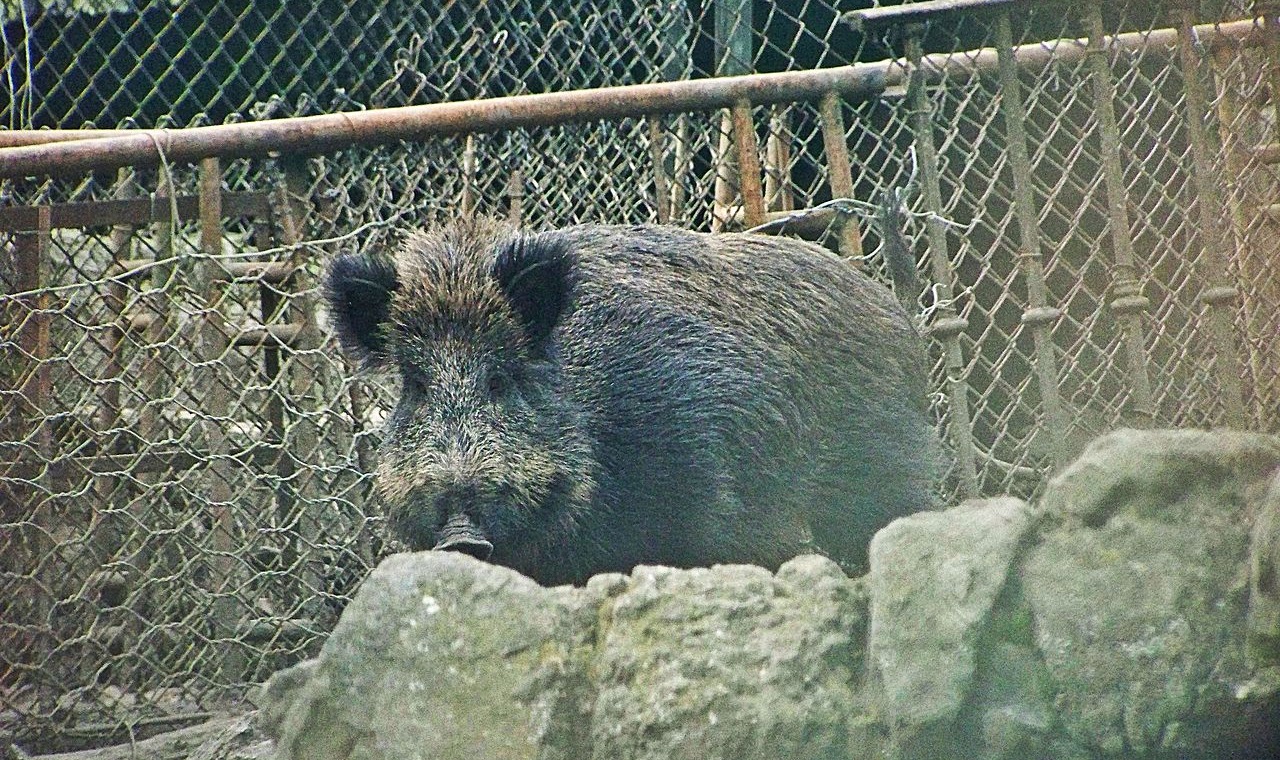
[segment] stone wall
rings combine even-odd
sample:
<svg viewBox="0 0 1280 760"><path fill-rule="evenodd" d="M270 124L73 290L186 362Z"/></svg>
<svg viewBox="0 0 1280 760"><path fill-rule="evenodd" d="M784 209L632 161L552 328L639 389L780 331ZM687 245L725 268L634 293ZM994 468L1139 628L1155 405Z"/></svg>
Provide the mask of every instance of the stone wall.
<svg viewBox="0 0 1280 760"><path fill-rule="evenodd" d="M1120 431L1095 441L1082 458L1056 477L1037 506L1006 497L900 519L874 537L869 575L851 580L824 557L800 556L774 573L747 565L688 570L641 566L629 575L598 575L584 588L543 588L516 573L455 554L429 552L391 557L367 580L318 658L274 676L265 689L262 723L276 738L279 758L597 758L601 759L1275 757L1280 735L1280 437L1191 431Z"/></svg>

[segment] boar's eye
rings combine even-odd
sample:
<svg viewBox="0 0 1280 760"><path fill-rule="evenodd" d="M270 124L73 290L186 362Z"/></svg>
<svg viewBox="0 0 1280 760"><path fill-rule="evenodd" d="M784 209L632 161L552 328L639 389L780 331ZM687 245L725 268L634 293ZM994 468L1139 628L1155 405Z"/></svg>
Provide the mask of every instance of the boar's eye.
<svg viewBox="0 0 1280 760"><path fill-rule="evenodd" d="M419 372L413 369L402 368L400 373L402 389L405 392L412 392L418 395L425 395L428 391L428 384L424 376Z"/></svg>
<svg viewBox="0 0 1280 760"><path fill-rule="evenodd" d="M503 371L499 370L495 370L488 376L487 383L487 388L489 396L495 399L500 398L508 394L512 388L514 384L513 380L510 375Z"/></svg>

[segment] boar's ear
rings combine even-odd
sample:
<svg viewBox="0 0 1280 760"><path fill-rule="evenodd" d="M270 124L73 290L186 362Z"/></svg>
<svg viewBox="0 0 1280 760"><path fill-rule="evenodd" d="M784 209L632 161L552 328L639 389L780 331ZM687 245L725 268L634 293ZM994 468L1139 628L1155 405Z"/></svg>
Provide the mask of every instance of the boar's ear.
<svg viewBox="0 0 1280 760"><path fill-rule="evenodd" d="M566 241L550 232L532 236L522 235L511 238L500 245L491 273L517 314L533 347L539 349L559 320L569 301L572 284L574 264L572 254Z"/></svg>
<svg viewBox="0 0 1280 760"><path fill-rule="evenodd" d="M332 261L325 278L324 293L328 304L333 326L344 349L364 367L371 368L378 366L385 360L386 326L389 320L391 296L399 285L395 265L386 258L360 254L345 254Z"/></svg>

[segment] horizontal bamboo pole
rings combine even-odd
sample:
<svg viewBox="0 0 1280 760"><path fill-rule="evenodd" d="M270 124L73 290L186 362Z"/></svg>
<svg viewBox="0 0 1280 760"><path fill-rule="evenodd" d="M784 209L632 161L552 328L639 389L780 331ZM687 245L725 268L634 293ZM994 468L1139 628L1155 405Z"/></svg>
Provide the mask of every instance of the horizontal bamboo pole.
<svg viewBox="0 0 1280 760"><path fill-rule="evenodd" d="M823 69L681 81L443 103L178 129L114 130L0 130L0 178L72 173L130 166L155 166L164 162L186 163L209 157L250 157L284 153L316 154L353 146L369 146L458 134L544 126L576 122L729 108L742 99L755 105L818 100L831 91L850 101L864 100L905 83L903 61L892 60ZM926 56L921 63L930 81L994 72L998 64L995 48ZM1067 39L1015 47L1017 64L1029 68L1083 60L1087 48L1085 40ZM1260 44L1260 23L1247 20L1195 28L1199 39L1205 44ZM1128 50L1153 49L1171 55L1177 42L1177 29L1162 29L1147 33L1127 33L1108 38L1109 45Z"/></svg>

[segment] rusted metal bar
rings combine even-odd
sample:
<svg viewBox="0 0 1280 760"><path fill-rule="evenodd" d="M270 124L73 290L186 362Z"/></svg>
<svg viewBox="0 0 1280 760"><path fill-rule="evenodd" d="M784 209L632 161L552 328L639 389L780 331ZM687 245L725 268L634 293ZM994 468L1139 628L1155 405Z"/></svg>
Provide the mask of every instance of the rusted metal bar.
<svg viewBox="0 0 1280 760"><path fill-rule="evenodd" d="M288 392L288 384L282 381L282 349L287 345L277 340L275 329L295 326L278 324L286 309L283 294L278 287L259 280L257 289L260 309L259 318L264 326L242 331L230 339L233 345L260 349L255 353L262 360L259 369L262 385L266 390L266 419L269 426L266 441L276 452L275 460L265 470L274 470L275 480L271 483L274 497L275 517L267 522L274 528L271 548L280 551L280 567L296 568L296 535L286 527L296 525L290 516L296 513L297 506L292 490L296 473L295 458L287 440L287 417L285 397ZM252 242L260 251L276 248L275 222L271 217L254 220ZM294 572L277 577L269 576L258 579L263 583L277 582L291 587L298 581ZM282 265L293 269L290 263L264 261L254 262L260 265ZM278 204L283 192L275 195Z"/></svg>
<svg viewBox="0 0 1280 760"><path fill-rule="evenodd" d="M25 293L14 312L20 356L15 356L18 400L10 408L13 441L23 440L29 434L42 458L47 461L53 457L52 431L48 418L53 410L48 407L52 392L51 337L51 299L49 293L41 290L45 283L51 240L51 215L49 206L36 207L37 223L35 231L21 233L15 236L14 247L17 292Z"/></svg>
<svg viewBox="0 0 1280 760"><path fill-rule="evenodd" d="M950 261L933 128L933 112L921 63L923 59L923 24L909 24L904 31L907 57L910 65L907 98L919 168L920 183L925 209L929 214L926 225L933 284L937 307L933 323L929 327L930 335L943 345L949 403L948 414L950 434L955 451L959 494L963 497L975 496L978 492L976 453L968 401L968 388L960 337L968 326L967 320L959 316L954 307L955 274Z"/></svg>
<svg viewBox="0 0 1280 760"><path fill-rule="evenodd" d="M646 117L649 142L650 161L652 166L654 181L654 190L657 222L661 224L666 224L670 222L671 214L668 171L663 128L661 117L657 116Z"/></svg>
<svg viewBox="0 0 1280 760"><path fill-rule="evenodd" d="M820 102L821 129L833 197L852 197L854 193L851 166L846 141L846 128L841 110L840 97L834 92L829 92L823 96Z"/></svg>
<svg viewBox="0 0 1280 760"><path fill-rule="evenodd" d="M691 152L689 134L689 117L683 113L675 116L676 121L675 134L675 147L672 162L671 210L670 215L673 223L680 223L685 217L685 210L686 192L683 178L688 175L691 159Z"/></svg>
<svg viewBox="0 0 1280 760"><path fill-rule="evenodd" d="M142 460L150 465L135 470L127 463L121 463L112 471L129 475L130 492L124 511L131 524L148 525L154 520L155 500L167 477L163 459L150 459L151 450L174 437L170 434L175 424L162 405L174 397L175 373L169 363L181 356L186 361L186 347L173 344L182 334L177 329L180 311L170 301L173 284L185 281L185 271L181 276L175 261L176 238L174 230L177 221L170 213L165 220L150 222L154 239L154 261L147 271L150 285L131 307L139 312L126 315L124 327L140 332L134 353L138 367L136 387L128 386L122 389L138 411L132 433L136 435ZM143 542L137 548L137 566L173 569L162 550L153 542ZM168 170L159 173L154 199L157 206L168 204L174 193L174 175ZM132 604L144 607L156 603L157 589L145 585L132 599Z"/></svg>
<svg viewBox="0 0 1280 760"><path fill-rule="evenodd" d="M1036 374L1043 414L1041 433L1048 442L1054 467L1064 467L1072 453L1066 449L1069 427L1060 396L1058 363L1055 356L1051 330L1061 316L1061 309L1049 306L1042 255L1042 241L1038 210L1033 193L1033 171L1028 151L1025 120L1026 110L1013 51L1012 23L1008 11L999 14L996 26L996 38L1000 59L999 77L1001 110L1005 126L1010 166L1014 181L1014 212L1019 225L1020 243L1018 262L1027 280L1027 303L1020 320L1032 332Z"/></svg>
<svg viewBox="0 0 1280 760"><path fill-rule="evenodd" d="M1110 308L1121 326L1130 382L1130 400L1135 424L1150 425L1154 419L1153 398L1147 369L1146 338L1142 322L1150 300L1142 295L1136 269L1123 175L1120 134L1115 113L1115 86L1106 48L1100 0L1088 0L1084 20L1089 36L1089 66L1098 125L1101 161L1108 206L1110 232L1114 255L1113 293Z"/></svg>
<svg viewBox="0 0 1280 760"><path fill-rule="evenodd" d="M726 228L735 212L745 214L745 211L735 210L736 200L735 190L740 184L736 177L737 167L737 158L733 146L732 114L728 110L721 114L716 147L712 157L715 170L711 227L712 232L719 232Z"/></svg>
<svg viewBox="0 0 1280 760"><path fill-rule="evenodd" d="M162 437L167 420L158 413L159 400L171 397L171 373L165 365L166 354L174 348L168 344L175 336L174 326L176 318L166 295L177 274L177 268L173 262L175 240L172 225L177 221L170 216L167 220L151 222L155 241L155 261L149 270L153 287L141 304L147 312L131 318L130 323L145 319L144 354L140 367L139 409L137 432L144 442L154 442ZM170 200L173 190L171 173L165 172L160 175L155 193L155 204L163 205ZM132 507L143 513L150 507L141 499Z"/></svg>
<svg viewBox="0 0 1280 760"><path fill-rule="evenodd" d="M759 146L752 119L752 104L744 99L735 103L732 109L733 130L738 161L739 187L744 209L744 220L748 227L754 227L765 222L765 207L761 176L761 167L759 153Z"/></svg>
<svg viewBox="0 0 1280 760"><path fill-rule="evenodd" d="M1202 272L1205 288L1200 298L1205 307L1214 346L1213 367L1221 389L1227 425L1240 430L1246 426L1240 375L1241 366L1234 326L1234 314L1239 304L1238 290L1228 277L1226 252L1228 241L1219 213L1222 207L1222 197L1217 186L1205 121L1207 110L1201 75L1201 63L1193 35L1194 9L1190 0L1180 0L1180 61L1184 84L1187 131L1191 149L1193 178L1197 189L1197 204L1200 220L1198 234L1201 245L1201 260L1198 269Z"/></svg>
<svg viewBox="0 0 1280 760"><path fill-rule="evenodd" d="M1001 9L1028 0L925 0L908 4L864 9L848 12L842 15L841 19L864 31L883 25L894 24L918 23L943 14L954 12L966 12L970 13Z"/></svg>
<svg viewBox="0 0 1280 760"><path fill-rule="evenodd" d="M325 384L320 365L323 337L317 321L317 300L314 288L303 287L288 298L290 325L298 328L297 336L282 354L288 357L289 390L295 409L304 411L292 415L288 457L282 457L277 470L290 497L299 500L296 505L286 502L281 503L281 511L296 528L287 546L285 562L296 562L302 550L300 541L310 545L329 531L331 526L319 524L317 520L304 520L304 516L321 514L315 507L323 495L313 467L296 468L295 461L311 462L321 444L321 429L308 410L323 409L327 403L324 393ZM281 242L290 247L309 238L312 180L306 161L296 159L282 163L283 182L277 186L279 201L277 210ZM301 577L295 576L296 590L302 596L321 582L314 574L316 568L308 568ZM300 268L305 264L306 250L293 246L290 263ZM517 170L512 176L513 187L522 193L523 183ZM512 197L516 215L521 214L520 195Z"/></svg>
<svg viewBox="0 0 1280 760"><path fill-rule="evenodd" d="M32 299L30 354L35 363L25 395L35 415L48 416L53 410L45 408L52 392L51 365L51 299L48 293L41 292ZM36 289L40 288L46 280L51 244L51 209L47 206L38 207L37 227L35 233L20 240L18 245L25 260L23 266ZM39 437L42 449L51 448L51 431L48 425L43 425Z"/></svg>
<svg viewBox="0 0 1280 760"><path fill-rule="evenodd" d="M854 198L855 191L852 175L851 161L846 142L846 128L842 112L842 104L839 95L833 91L828 93L821 98L819 111L822 135L831 191L833 198ZM861 262L863 255L862 237L856 217L845 213L841 223L839 245L841 255Z"/></svg>
<svg viewBox="0 0 1280 760"><path fill-rule="evenodd" d="M817 100L832 90L851 103L876 96L886 88L900 86L905 82L903 61L892 60L823 69L702 79L412 106L170 130L0 130L0 170L0 178L79 172L92 169L158 165L162 154L173 163L191 162L207 156L252 157L274 153L298 155L451 135L650 115L728 108L743 97L756 105ZM920 67L932 81L996 70L996 50L986 48L958 53L934 54L922 59ZM1061 40L1054 43L1035 43L1014 48L1019 65L1029 68L1084 60L1087 44L1081 40ZM1259 44L1260 36L1253 20L1195 27L1199 39L1208 46L1229 40L1237 44ZM1108 45L1123 49L1174 50L1177 30L1164 29L1140 33L1127 33L1108 38Z"/></svg>
<svg viewBox="0 0 1280 760"><path fill-rule="evenodd" d="M140 198L56 204L49 206L51 229L79 229L106 226L133 226L170 221L175 202L179 219L192 219L198 214L199 200L197 196L181 196L175 199L154 195L147 198ZM229 218L261 216L270 212L266 193L254 192L226 193L222 212ZM35 206L0 207L0 230L9 231L34 230L38 228L38 212Z"/></svg>
<svg viewBox="0 0 1280 760"><path fill-rule="evenodd" d="M19 292L35 292L23 300L18 312L20 320L18 342L22 355L14 358L20 371L26 370L27 374L20 386L16 408L17 436L11 440L24 442L17 451L36 461L38 468L29 480L38 485L29 492L24 521L31 527L21 532L25 533L31 558L41 558L54 549L51 534L57 527L56 501L67 494L65 474L50 465L57 453L53 432L53 415L58 405L53 393L51 354L52 300L49 293L39 290L47 283L51 235L49 209L45 207L40 211L38 229L33 233L16 236L14 253L18 267ZM46 568L39 581L44 588L56 588L65 571L63 562ZM36 602L46 615L50 594L40 593ZM10 508L4 508L6 518L13 516ZM6 467L5 478L13 477ZM21 567L36 567L25 562Z"/></svg>

